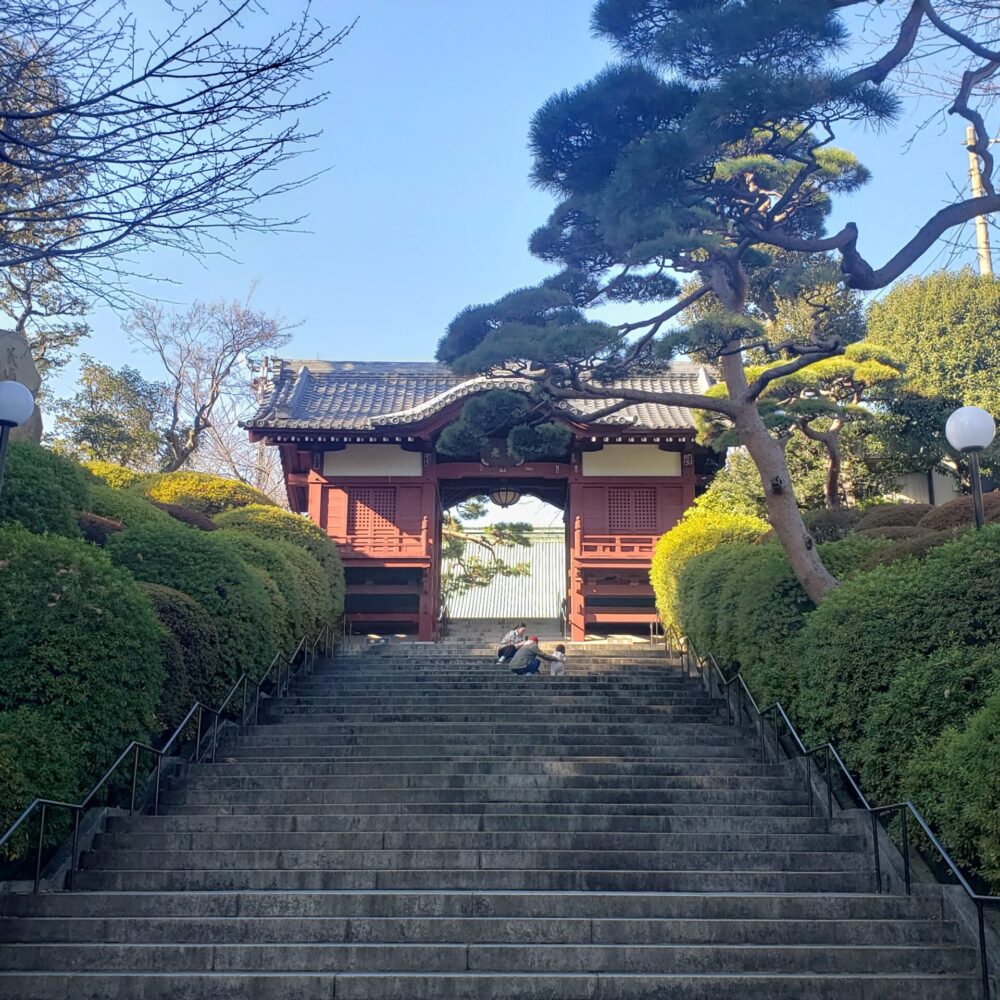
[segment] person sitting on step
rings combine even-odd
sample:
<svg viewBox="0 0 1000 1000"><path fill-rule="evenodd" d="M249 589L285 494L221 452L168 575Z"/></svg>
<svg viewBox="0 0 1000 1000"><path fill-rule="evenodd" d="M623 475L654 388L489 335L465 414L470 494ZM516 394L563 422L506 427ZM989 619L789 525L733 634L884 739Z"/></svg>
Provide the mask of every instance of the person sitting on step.
<svg viewBox="0 0 1000 1000"><path fill-rule="evenodd" d="M552 661L556 658L541 651L538 646L539 636L530 636L517 650L510 662L511 672L518 675L537 674L542 660Z"/></svg>
<svg viewBox="0 0 1000 1000"><path fill-rule="evenodd" d="M501 640L497 652L497 664L510 662L517 650L525 642L526 626L523 622L513 629L507 632Z"/></svg>
<svg viewBox="0 0 1000 1000"><path fill-rule="evenodd" d="M565 672L565 663L566 647L562 644L558 644L555 649L550 665L550 676L562 676Z"/></svg>

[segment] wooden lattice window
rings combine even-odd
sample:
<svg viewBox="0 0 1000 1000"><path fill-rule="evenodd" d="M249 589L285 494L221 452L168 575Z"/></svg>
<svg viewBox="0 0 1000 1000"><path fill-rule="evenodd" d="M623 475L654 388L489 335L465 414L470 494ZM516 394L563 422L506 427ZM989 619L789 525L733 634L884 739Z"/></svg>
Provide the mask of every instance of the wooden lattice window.
<svg viewBox="0 0 1000 1000"><path fill-rule="evenodd" d="M395 530L396 524L396 492L394 488L367 488L351 490L348 517L348 534L354 536L372 536L388 529Z"/></svg>
<svg viewBox="0 0 1000 1000"><path fill-rule="evenodd" d="M610 532L655 532L657 528L656 488L608 488L608 523Z"/></svg>

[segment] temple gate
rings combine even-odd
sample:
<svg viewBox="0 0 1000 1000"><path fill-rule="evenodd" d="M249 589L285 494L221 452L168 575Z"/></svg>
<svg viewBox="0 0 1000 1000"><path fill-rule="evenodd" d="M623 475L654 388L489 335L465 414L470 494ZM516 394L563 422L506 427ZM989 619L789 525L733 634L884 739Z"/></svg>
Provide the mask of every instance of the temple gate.
<svg viewBox="0 0 1000 1000"><path fill-rule="evenodd" d="M569 638L580 641L588 631L641 626L656 619L648 572L656 540L678 520L695 496L697 454L691 413L683 408L639 402L607 416L607 401L572 400L559 404L558 416L574 435L565 461L514 463L500 442L475 461L450 461L435 452L436 437L457 418L467 397L496 388L529 388L515 378L465 377L435 363L373 363L271 360L261 387L263 404L246 427L253 438L279 448L291 510L310 516L340 547L347 579L346 614L355 628L415 632L422 641L435 638L440 610L441 514L470 495L534 495L563 509L567 542L566 619ZM702 366L674 364L656 375L632 378L622 385L656 391L704 392L712 380Z"/></svg>

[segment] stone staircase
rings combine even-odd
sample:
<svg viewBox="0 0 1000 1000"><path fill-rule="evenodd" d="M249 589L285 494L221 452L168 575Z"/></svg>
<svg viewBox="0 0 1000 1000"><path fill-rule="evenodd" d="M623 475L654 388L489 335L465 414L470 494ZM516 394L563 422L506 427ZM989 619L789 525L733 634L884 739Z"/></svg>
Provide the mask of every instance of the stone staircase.
<svg viewBox="0 0 1000 1000"><path fill-rule="evenodd" d="M858 818L810 816L807 792L793 768L760 764L758 744L725 721L699 685L666 663L662 649L604 646L570 657L566 677L514 677L489 659L442 647L389 645L325 663L266 711L267 725L230 732L215 764L192 765L166 790L162 815L114 819L85 856L74 893L10 896L0 902L0 996L6 1000L480 1000L731 1000L966 1000L977 995L976 950L945 917L941 893L932 886L910 897L874 894L870 853Z"/></svg>

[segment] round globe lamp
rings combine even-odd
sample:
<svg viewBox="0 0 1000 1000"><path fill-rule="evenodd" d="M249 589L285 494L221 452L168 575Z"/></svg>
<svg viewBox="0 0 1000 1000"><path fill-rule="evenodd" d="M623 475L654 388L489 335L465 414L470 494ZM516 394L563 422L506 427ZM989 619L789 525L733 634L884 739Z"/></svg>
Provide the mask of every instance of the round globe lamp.
<svg viewBox="0 0 1000 1000"><path fill-rule="evenodd" d="M24 423L32 416L35 406L34 398L30 390L23 384L15 381L0 381L0 491L2 491L4 472L11 429Z"/></svg>
<svg viewBox="0 0 1000 1000"><path fill-rule="evenodd" d="M996 432L996 426L992 415L984 409L974 406L964 406L953 412L947 420L945 430L947 440L953 448L969 457L976 529L982 528L985 519L979 460L979 453L991 444Z"/></svg>

